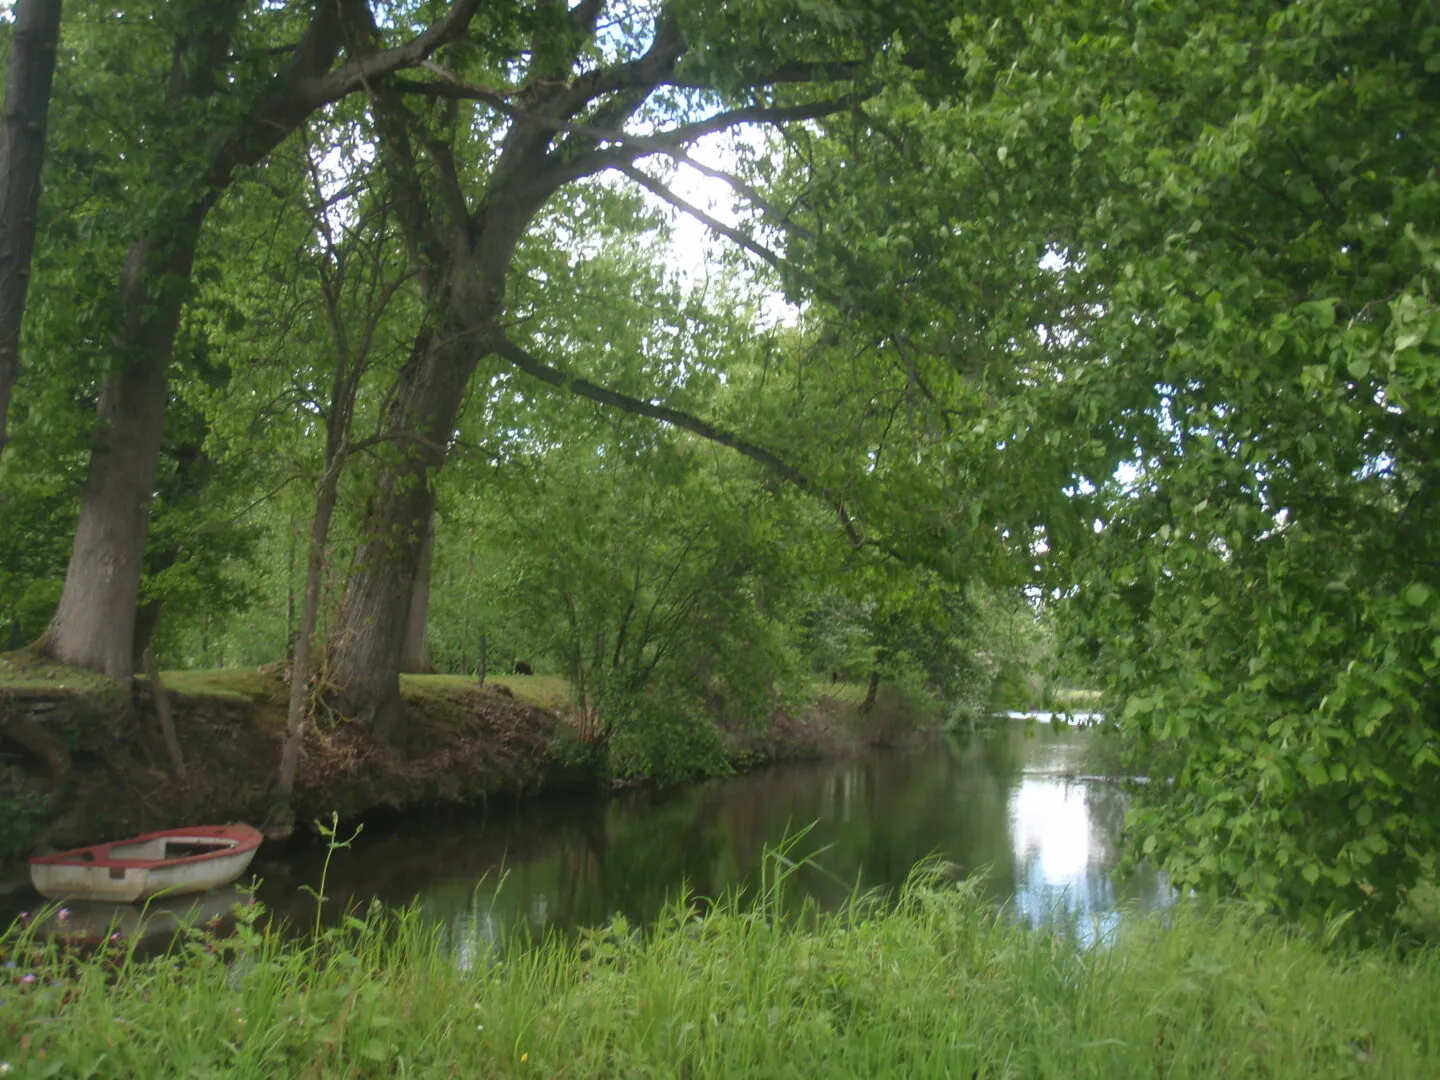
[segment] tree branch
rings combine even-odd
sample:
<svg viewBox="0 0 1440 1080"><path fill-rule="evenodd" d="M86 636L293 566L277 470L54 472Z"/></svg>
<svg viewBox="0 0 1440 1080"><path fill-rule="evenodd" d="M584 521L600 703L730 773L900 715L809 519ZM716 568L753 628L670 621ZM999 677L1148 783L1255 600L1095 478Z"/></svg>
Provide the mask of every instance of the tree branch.
<svg viewBox="0 0 1440 1080"><path fill-rule="evenodd" d="M559 101L561 117L574 116L591 101L606 94L641 88L648 90L672 78L675 65L685 50L686 43L674 14L668 6L656 16L654 37L650 46L642 57L612 67L582 74L569 84L568 91Z"/></svg>
<svg viewBox="0 0 1440 1080"><path fill-rule="evenodd" d="M396 70L418 64L467 25L479 7L481 0L455 0L447 15L402 45L358 55L332 72L329 68L340 48L347 23L363 20L362 34L375 29L368 5L362 0L329 0L320 4L305 35L290 59L273 79L270 89L256 102L248 117L222 142L211 163L208 197L216 198L236 169L257 164L315 111Z"/></svg>
<svg viewBox="0 0 1440 1080"><path fill-rule="evenodd" d="M590 400L634 414L648 417L695 434L707 440L730 448L763 466L769 472L799 489L818 495L835 509L840 523L853 547L859 548L868 543L860 534L840 498L773 452L691 414L667 406L633 397L568 374L543 362L500 333L490 334L486 344L488 348L517 369L550 386Z"/></svg>
<svg viewBox="0 0 1440 1080"><path fill-rule="evenodd" d="M727 238L744 249L754 254L778 271L784 271L783 260L776 254L735 228L729 226L676 194L668 187L632 165L619 165L617 169L628 177L666 202L703 223L713 231Z"/></svg>
<svg viewBox="0 0 1440 1080"><path fill-rule="evenodd" d="M780 124L832 115L855 104L859 99L852 95L845 98L785 107L751 106L719 113L705 120L678 126L651 136L637 136L581 124L556 124L556 130L566 130L599 142L608 142L617 145L570 154L565 153L570 147L563 147L547 156L549 165L535 181L538 190L548 194L568 183L610 168L631 164L640 157L655 153L676 157L684 145L744 123Z"/></svg>
<svg viewBox="0 0 1440 1080"><path fill-rule="evenodd" d="M311 102L313 108L334 102L353 91L397 70L418 64L467 26L480 6L481 0L455 0L447 14L404 44L358 56L334 71L322 76L302 80L296 87L297 95Z"/></svg>
<svg viewBox="0 0 1440 1080"><path fill-rule="evenodd" d="M796 59L787 62L742 85L748 88L760 88L768 85L825 82L852 82L868 68L868 62L859 60L806 61ZM682 88L709 90L714 88L711 84L697 79L681 76L666 79L662 84Z"/></svg>

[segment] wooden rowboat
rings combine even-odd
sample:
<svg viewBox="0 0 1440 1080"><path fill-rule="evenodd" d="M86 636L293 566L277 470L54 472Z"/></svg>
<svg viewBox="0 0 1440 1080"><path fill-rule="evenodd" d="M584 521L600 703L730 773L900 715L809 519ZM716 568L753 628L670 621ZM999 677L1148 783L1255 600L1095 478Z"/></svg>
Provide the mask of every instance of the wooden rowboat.
<svg viewBox="0 0 1440 1080"><path fill-rule="evenodd" d="M263 838L259 830L244 824L166 830L29 859L31 881L46 898L124 902L205 891L232 883L246 870Z"/></svg>

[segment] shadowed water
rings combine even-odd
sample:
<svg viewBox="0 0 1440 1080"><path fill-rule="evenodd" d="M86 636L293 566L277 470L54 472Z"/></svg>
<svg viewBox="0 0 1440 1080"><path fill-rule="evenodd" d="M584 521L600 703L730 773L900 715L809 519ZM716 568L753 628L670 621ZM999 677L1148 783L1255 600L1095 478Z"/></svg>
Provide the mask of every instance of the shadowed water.
<svg viewBox="0 0 1440 1080"><path fill-rule="evenodd" d="M391 905L416 901L427 917L444 921L459 951L522 927L538 933L601 925L621 915L634 924L647 923L684 886L703 898L759 886L763 852L808 825L792 854L812 858L789 882L792 903L811 896L827 907L841 903L855 888L895 887L921 859L937 855L966 872L984 871L985 893L1028 922L1069 916L1086 936L1113 925L1121 912L1150 910L1169 903L1170 890L1156 872L1143 869L1122 884L1112 879L1127 794L1114 784L1076 782L1066 776L1084 772L1084 732L1016 722L991 735L915 753L879 753L855 760L783 766L667 792L645 792L463 816L447 814L364 831L351 848L334 853L327 888L331 912L378 899ZM298 886L318 887L323 852L317 849L268 858L263 851L254 868L265 878L258 897L272 910L296 924L313 920L315 903Z"/></svg>

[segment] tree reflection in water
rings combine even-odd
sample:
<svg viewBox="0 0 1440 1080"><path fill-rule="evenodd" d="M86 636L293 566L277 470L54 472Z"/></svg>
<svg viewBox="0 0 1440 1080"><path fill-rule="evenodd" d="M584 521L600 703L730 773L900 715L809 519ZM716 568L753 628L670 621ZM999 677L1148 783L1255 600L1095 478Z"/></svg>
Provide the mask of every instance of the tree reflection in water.
<svg viewBox="0 0 1440 1080"><path fill-rule="evenodd" d="M446 925L459 962L468 964L516 929L536 935L604 924L617 915L643 926L684 886L700 898L756 889L764 850L810 825L794 854L814 857L792 877L786 902L837 906L856 888L894 888L920 860L936 855L967 873L985 871L985 893L1028 922L1068 919L1086 936L1105 931L1127 910L1148 910L1169 903L1170 890L1158 873L1143 868L1124 883L1113 880L1126 795L1117 785L1075 782L1087 733L1016 722L995 733L920 753L879 753L855 760L784 766L668 792L638 792L610 798L533 805L484 817L447 815L366 830L351 849L335 853L327 886L334 912L378 898L393 905L417 901L424 913ZM318 882L321 851L263 861L262 900L299 925L313 917L312 903L296 886Z"/></svg>

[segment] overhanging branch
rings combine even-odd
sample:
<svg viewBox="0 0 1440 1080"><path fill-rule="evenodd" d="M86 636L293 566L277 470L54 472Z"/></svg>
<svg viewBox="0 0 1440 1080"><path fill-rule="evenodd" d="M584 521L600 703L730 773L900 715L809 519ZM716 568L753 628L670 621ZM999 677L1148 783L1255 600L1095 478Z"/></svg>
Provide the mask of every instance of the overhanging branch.
<svg viewBox="0 0 1440 1080"><path fill-rule="evenodd" d="M549 154L548 165L534 181L537 191L547 195L565 185L607 169L631 164L640 157L658 153L676 158L687 144L745 123L779 124L830 115L854 104L858 99L852 96L803 105L783 107L756 106L726 111L702 121L678 126L651 136L637 136L581 124L554 124L554 130L571 132L579 137L611 145L578 151L568 143Z"/></svg>
<svg viewBox="0 0 1440 1080"><path fill-rule="evenodd" d="M868 543L859 532L840 498L770 450L725 430L699 417L671 407L631 396L571 375L542 361L500 333L494 333L487 342L489 349L517 369L554 388L636 415L644 416L692 433L711 442L728 447L758 463L773 475L804 491L817 495L833 507L852 546L859 548Z"/></svg>
<svg viewBox="0 0 1440 1080"><path fill-rule="evenodd" d="M665 185L632 165L619 165L618 169L636 183L650 191L659 198L699 221L715 232L754 254L778 271L783 271L783 260L778 255L735 228L728 225L678 195Z"/></svg>

